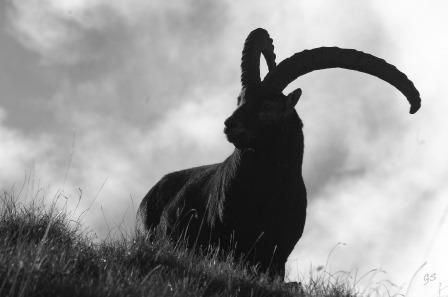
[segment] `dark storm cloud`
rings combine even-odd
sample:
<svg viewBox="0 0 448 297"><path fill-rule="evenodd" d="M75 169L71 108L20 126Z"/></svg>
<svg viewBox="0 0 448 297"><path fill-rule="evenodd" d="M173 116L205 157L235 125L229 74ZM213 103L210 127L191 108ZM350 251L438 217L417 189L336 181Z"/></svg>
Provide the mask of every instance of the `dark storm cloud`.
<svg viewBox="0 0 448 297"><path fill-rule="evenodd" d="M40 106L53 105L58 108L56 118L66 110L91 111L122 121L134 121L138 124L146 124L156 119L168 108L172 108L177 102L189 99L191 89L200 84L207 84L211 88L222 85L225 80L224 70L214 64L220 56L224 56L223 37L225 28L224 24L228 22L225 2L211 3L207 1L196 1L184 4L187 9L179 9L175 7L164 8L162 2L159 9L148 9L146 15L131 21L118 13L113 7L105 3L92 10L68 10L57 13L37 7L34 10L42 9L42 14L53 20L61 29L45 29L62 31L54 33L50 30L49 36L65 33L71 33L58 39L40 40L40 36L26 36L28 48L37 50L42 56L30 55L30 66L27 75L32 84L40 86L41 77L48 77L52 84L61 86L55 97L36 88L33 96L40 99ZM13 17L37 13L31 8L20 6L10 10ZM58 120L60 125L67 125L67 114ZM16 112L11 103L10 115L13 119L20 110ZM46 64L50 63L52 67L39 66L43 59ZM35 125L31 121L29 128L34 129ZM18 87L20 80L16 80L14 87ZM33 37L38 41L33 44ZM158 108L151 108L154 103ZM32 31L27 34L37 34Z"/></svg>
<svg viewBox="0 0 448 297"><path fill-rule="evenodd" d="M148 137L155 125L164 118L168 110L179 108L178 104L194 100L204 100L204 94L198 94L198 86L205 85L211 90L226 84L227 64L217 68L216 61L225 56L224 40L227 18L227 5L223 2L195 1L173 6L153 3L147 7L141 3L141 15L132 10L130 16L124 15L112 2L78 8L53 9L50 2L31 2L29 6L17 1L5 9L9 14L8 34L4 38L16 37L17 41L7 42L8 46L19 48L3 51L16 59L7 59L12 69L20 72L17 76L6 74L10 88L5 89L2 105L7 108L6 120L11 119L11 126L31 134L52 133L58 145L53 152L61 172L67 163L73 141L86 160L73 164L72 177L75 183L81 185L85 183L85 166L90 167L87 160L96 159L98 151L108 152L114 156L125 155L132 151L129 131L141 131L140 138L132 141L151 141L144 155L151 156L152 147L157 146L156 139ZM27 55L28 63L20 55L21 51ZM150 176L160 174L158 167ZM161 145L162 150L171 151L165 145ZM28 92L30 96L24 96L21 90ZM186 147L196 146L188 142ZM180 144L176 149L185 148Z"/></svg>
<svg viewBox="0 0 448 297"><path fill-rule="evenodd" d="M0 64L2 68L0 72L0 106L8 110L9 115L5 120L5 124L12 127L16 127L28 132L32 132L32 130L47 131L51 129L52 123L41 120L52 116L52 108L49 104L49 99L58 88L57 77L49 71L47 67L39 63L40 58L38 54L25 48L15 39L8 32L5 12L7 11L5 7L8 2L2 1L0 9L1 14L0 21L2 29L0 29ZM30 110L37 116L29 115Z"/></svg>

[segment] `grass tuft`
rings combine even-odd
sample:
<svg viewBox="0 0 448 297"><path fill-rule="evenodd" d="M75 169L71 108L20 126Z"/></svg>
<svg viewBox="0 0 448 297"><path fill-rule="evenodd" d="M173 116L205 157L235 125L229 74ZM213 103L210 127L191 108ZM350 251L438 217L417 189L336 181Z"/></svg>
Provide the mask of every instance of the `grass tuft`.
<svg viewBox="0 0 448 297"><path fill-rule="evenodd" d="M46 207L41 203L20 204L14 198L12 194L4 193L0 200L0 296L158 296L324 296L333 297L340 296L351 297L355 295L347 285L317 279L310 281L307 285L285 284L280 278L271 279L265 274L258 273L256 268L234 259L233 254L226 254L215 248L211 248L199 254L188 251L182 242L174 243L164 236L153 232L146 234L136 234L130 238L112 239L96 243L81 231L79 222L71 222L65 212L57 211L55 206Z"/></svg>

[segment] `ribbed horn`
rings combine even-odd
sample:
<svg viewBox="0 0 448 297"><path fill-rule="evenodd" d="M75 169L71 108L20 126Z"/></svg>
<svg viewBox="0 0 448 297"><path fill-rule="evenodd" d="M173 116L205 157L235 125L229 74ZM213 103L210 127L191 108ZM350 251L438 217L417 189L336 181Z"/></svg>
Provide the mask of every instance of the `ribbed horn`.
<svg viewBox="0 0 448 297"><path fill-rule="evenodd" d="M241 69L241 82L243 87L247 87L249 85L255 85L261 83L260 74L260 57L262 52L268 66L269 71L272 71L276 67L273 41L265 29L259 28L252 31L246 38L242 54Z"/></svg>
<svg viewBox="0 0 448 297"><path fill-rule="evenodd" d="M352 49L344 49L336 47L322 47L308 50L297 53L281 62L277 67L268 73L263 81L263 84L277 91L281 92L290 83L300 76L316 70L332 68L341 68L359 71L375 76L387 82L395 87L405 95L411 106L410 111L411 114L415 113L421 107L421 100L420 95L413 83L409 80L405 74L400 71L394 66L388 63L384 60L366 53Z"/></svg>

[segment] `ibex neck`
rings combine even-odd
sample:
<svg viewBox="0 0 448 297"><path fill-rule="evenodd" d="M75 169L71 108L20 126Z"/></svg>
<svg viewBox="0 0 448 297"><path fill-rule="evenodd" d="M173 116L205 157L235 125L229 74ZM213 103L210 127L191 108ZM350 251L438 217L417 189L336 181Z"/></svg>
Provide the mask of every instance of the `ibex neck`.
<svg viewBox="0 0 448 297"><path fill-rule="evenodd" d="M241 205L251 206L254 203L260 206L265 202L264 208L277 207L270 204L275 200L267 199L263 199L263 197L277 197L277 202L281 199L290 197L285 193L293 193L295 189L300 186L302 160L303 154L303 136L301 131L298 129L287 134L275 141L271 147L258 150L243 150L235 149L233 153L220 165L218 171L215 176L218 180L212 184L214 193L213 197L218 197L218 199L212 199L208 202L216 207L210 207L209 222L213 223L215 210L218 217L222 218L224 206L224 202L227 196L227 206L231 213L240 211ZM234 204L231 202L234 198L239 201Z"/></svg>
<svg viewBox="0 0 448 297"><path fill-rule="evenodd" d="M294 149L290 148L286 148L278 146L274 146L268 149L249 151L238 152L240 156L240 166L242 170L247 169L251 169L256 170L261 173L265 171L270 172L276 172L280 169L287 171L289 171L301 168L302 162L302 157L299 151L301 149L297 146L294 146ZM290 142L289 145L293 145Z"/></svg>
<svg viewBox="0 0 448 297"><path fill-rule="evenodd" d="M298 133L294 133L294 135L283 135L277 139L270 145L260 149L254 150L247 149L243 150L236 149L232 155L231 158L234 165L238 162L238 166L233 167L238 171L240 176L257 175L279 175L290 174L299 175L301 171L303 155L303 136Z"/></svg>

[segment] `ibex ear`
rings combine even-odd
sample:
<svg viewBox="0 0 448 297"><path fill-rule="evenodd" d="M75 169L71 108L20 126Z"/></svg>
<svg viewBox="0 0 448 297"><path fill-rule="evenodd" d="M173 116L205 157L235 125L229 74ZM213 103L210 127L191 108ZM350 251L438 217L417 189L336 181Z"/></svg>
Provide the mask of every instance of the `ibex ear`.
<svg viewBox="0 0 448 297"><path fill-rule="evenodd" d="M288 108L292 107L291 108L295 107L295 106L299 100L300 97L302 93L302 90L299 88L295 90L294 91L287 95L287 102L286 107Z"/></svg>

